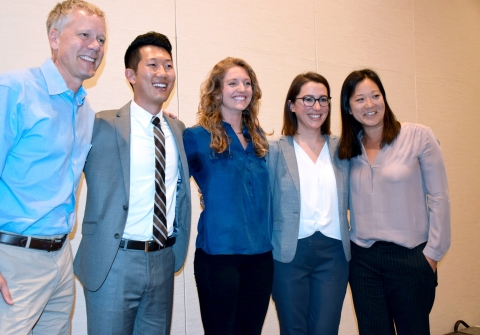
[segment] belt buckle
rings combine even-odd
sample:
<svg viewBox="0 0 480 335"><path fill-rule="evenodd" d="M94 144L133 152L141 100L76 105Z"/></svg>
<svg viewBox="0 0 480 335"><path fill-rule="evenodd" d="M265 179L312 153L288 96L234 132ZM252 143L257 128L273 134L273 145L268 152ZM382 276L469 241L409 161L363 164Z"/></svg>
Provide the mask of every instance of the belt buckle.
<svg viewBox="0 0 480 335"><path fill-rule="evenodd" d="M51 252L52 247L55 241L56 240L52 239L51 238L50 243L47 249L47 252Z"/></svg>

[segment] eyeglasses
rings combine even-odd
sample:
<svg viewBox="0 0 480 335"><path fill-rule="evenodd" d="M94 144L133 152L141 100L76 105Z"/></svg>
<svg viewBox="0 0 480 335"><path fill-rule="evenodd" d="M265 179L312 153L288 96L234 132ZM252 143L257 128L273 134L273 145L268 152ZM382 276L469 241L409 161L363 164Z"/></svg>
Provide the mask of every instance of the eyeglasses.
<svg viewBox="0 0 480 335"><path fill-rule="evenodd" d="M302 100L305 107L313 107L317 101L319 102L320 106L325 107L329 106L331 99L331 97L323 96L317 99L311 96L303 96L305 97L297 98L295 99L300 99Z"/></svg>

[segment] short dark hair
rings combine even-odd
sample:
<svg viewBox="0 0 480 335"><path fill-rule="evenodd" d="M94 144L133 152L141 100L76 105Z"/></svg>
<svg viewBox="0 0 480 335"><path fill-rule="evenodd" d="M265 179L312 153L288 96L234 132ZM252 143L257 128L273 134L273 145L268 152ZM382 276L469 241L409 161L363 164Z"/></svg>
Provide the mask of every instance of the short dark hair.
<svg viewBox="0 0 480 335"><path fill-rule="evenodd" d="M147 33L137 36L127 49L124 57L125 67L134 70L136 73L141 58L140 53L140 49L145 46L155 46L163 49L167 51L171 58L172 56L172 47L168 37L158 32L151 31Z"/></svg>
<svg viewBox="0 0 480 335"><path fill-rule="evenodd" d="M293 80L287 94L284 105L283 125L282 130L282 134L288 136L293 136L296 134L298 127L298 120L296 114L291 111L290 104L294 102L304 85L310 82L322 84L326 87L328 96L330 97L330 89L328 81L320 74L313 72L308 72L297 75ZM331 105L329 105L328 115L321 126L321 134L329 135L331 134L330 127L330 119Z"/></svg>
<svg viewBox="0 0 480 335"><path fill-rule="evenodd" d="M382 83L377 73L370 69L365 69L354 71L347 76L342 86L341 93L341 109L342 131L339 147L339 159L349 159L361 155L362 151L358 135L363 128L361 124L357 121L351 113L350 99L353 95L358 84L367 78L373 81L378 87L383 97L385 107L385 111L383 123L383 131L381 143L381 149L386 144L391 144L400 132L401 126L388 104L385 91Z"/></svg>

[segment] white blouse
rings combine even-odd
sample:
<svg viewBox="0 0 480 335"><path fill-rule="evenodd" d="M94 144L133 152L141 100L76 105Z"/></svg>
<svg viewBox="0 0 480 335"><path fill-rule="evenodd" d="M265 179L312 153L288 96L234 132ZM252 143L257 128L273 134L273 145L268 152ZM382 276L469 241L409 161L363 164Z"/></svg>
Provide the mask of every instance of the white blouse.
<svg viewBox="0 0 480 335"><path fill-rule="evenodd" d="M315 164L299 145L294 140L294 146L298 167L300 182L300 196L301 200L300 211L299 239L311 236L317 231L328 237L341 240L337 189L335 176L327 143L326 142Z"/></svg>

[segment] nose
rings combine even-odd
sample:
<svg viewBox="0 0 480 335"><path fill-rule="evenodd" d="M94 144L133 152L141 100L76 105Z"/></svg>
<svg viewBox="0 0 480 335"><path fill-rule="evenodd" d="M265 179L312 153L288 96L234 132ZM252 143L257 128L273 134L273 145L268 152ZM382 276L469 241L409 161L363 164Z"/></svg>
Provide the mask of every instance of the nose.
<svg viewBox="0 0 480 335"><path fill-rule="evenodd" d="M314 105L313 104L312 109L317 110L319 110L323 107L320 105L320 101L319 100L315 100Z"/></svg>
<svg viewBox="0 0 480 335"><path fill-rule="evenodd" d="M93 38L91 43L89 44L89 48L96 51L98 51L104 46L95 38Z"/></svg>
<svg viewBox="0 0 480 335"><path fill-rule="evenodd" d="M156 74L155 74L156 76L164 78L167 77L167 73L164 67L165 66L158 66L158 68Z"/></svg>
<svg viewBox="0 0 480 335"><path fill-rule="evenodd" d="M369 107L373 106L373 104L371 98L367 97L365 100L365 107Z"/></svg>
<svg viewBox="0 0 480 335"><path fill-rule="evenodd" d="M244 84L242 83L241 82L238 86L237 90L240 92L245 92L246 89Z"/></svg>

